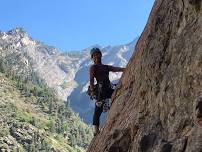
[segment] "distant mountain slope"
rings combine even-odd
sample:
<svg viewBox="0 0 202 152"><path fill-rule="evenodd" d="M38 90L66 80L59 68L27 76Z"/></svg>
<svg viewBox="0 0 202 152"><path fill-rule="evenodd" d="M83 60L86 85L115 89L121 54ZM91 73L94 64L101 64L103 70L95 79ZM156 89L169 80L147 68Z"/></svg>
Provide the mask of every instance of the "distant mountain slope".
<svg viewBox="0 0 202 152"><path fill-rule="evenodd" d="M0 32L0 44L1 58L5 58L9 63L9 64L13 64L14 70L19 72L17 73L21 73L24 75L29 75L30 70L36 72L48 85L56 90L60 99L66 100L66 97L70 94L72 90L78 84L74 80L74 75L83 59L85 59L85 53L80 56L67 55L60 54L56 48L45 45L40 42L31 39L28 35L24 30L20 28L15 29L8 32ZM28 70L25 68L29 67L31 68Z"/></svg>

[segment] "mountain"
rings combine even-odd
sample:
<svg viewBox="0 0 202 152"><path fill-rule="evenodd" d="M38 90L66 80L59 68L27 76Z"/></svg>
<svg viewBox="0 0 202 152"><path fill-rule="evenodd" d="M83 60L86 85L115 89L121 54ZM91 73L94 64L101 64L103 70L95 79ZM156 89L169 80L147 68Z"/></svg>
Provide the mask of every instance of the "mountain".
<svg viewBox="0 0 202 152"><path fill-rule="evenodd" d="M77 84L73 80L75 71L79 68L80 63L85 58L85 54L83 54L79 57L75 57L74 55L64 55L60 54L56 48L42 44L41 42L31 39L25 31L21 28L17 28L7 32L1 32L0 36L1 56L3 58L10 61L9 63L15 67L14 71L18 71L18 73L22 73L27 76L29 76L29 70L36 72L48 85L49 87L54 88L57 92L59 98L65 100L72 90ZM25 69L28 67L32 68L28 70Z"/></svg>
<svg viewBox="0 0 202 152"><path fill-rule="evenodd" d="M130 60L118 86L118 89L112 94L112 106L108 114L107 119L101 131L92 141L87 152L179 152L202 152L202 97L202 20L202 0L184 0L180 1L172 0L167 1L163 0L156 0L145 28L135 48L135 53Z"/></svg>
<svg viewBox="0 0 202 152"><path fill-rule="evenodd" d="M89 84L89 76L88 71L89 67L92 63L89 53L90 49L95 46L92 46L81 51L73 51L64 53L60 53L55 47L48 46L38 41L34 40L26 33L24 29L20 28L16 28L7 32L0 32L0 51L1 53L0 58L4 60L10 64L13 72L26 78L33 77L33 73L40 77L49 87L54 89L57 93L58 97L63 100L69 102L74 111L78 113L85 122L90 123L92 118L92 110L95 102L90 101L88 96L86 95L86 91ZM103 63L112 65L117 66L125 67L129 59L132 55L137 38L133 41L125 45L112 46L108 46L103 48L101 46L95 45L97 47L101 47L103 54ZM111 73L109 78L113 81L117 81L121 77L121 73Z"/></svg>

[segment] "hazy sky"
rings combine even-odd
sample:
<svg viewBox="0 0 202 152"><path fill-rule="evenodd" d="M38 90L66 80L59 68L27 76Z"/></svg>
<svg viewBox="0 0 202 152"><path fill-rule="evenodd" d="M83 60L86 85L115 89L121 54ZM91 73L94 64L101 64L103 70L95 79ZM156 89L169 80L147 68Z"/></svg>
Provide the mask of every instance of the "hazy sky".
<svg viewBox="0 0 202 152"><path fill-rule="evenodd" d="M48 45L54 46L62 51L79 50L86 48L92 45L98 44L103 46L129 43L138 36L140 35L143 30L146 23L153 4L155 0L1 0L0 19L0 31L7 31L16 27L23 27L31 37Z"/></svg>

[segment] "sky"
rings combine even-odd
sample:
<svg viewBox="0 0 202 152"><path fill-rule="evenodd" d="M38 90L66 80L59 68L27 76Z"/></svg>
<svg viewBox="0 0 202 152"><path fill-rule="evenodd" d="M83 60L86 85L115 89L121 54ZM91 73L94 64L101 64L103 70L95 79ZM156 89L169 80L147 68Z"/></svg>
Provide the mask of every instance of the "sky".
<svg viewBox="0 0 202 152"><path fill-rule="evenodd" d="M139 36L142 32L146 23L154 2L154 0L1 0L0 19L0 31L7 31L21 26L33 39L43 42L45 44L53 46L57 48L61 51L72 51L81 50L94 45L100 45L104 47L110 45L112 46L129 43Z"/></svg>

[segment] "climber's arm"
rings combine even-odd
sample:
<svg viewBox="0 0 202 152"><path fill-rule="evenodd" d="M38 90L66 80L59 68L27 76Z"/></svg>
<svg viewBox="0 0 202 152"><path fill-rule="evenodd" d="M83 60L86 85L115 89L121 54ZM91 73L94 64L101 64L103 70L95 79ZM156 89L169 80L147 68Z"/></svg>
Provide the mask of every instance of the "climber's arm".
<svg viewBox="0 0 202 152"><path fill-rule="evenodd" d="M91 66L89 71L90 81L90 89L93 90L94 86L93 88L94 84L94 80L95 74L94 66Z"/></svg>
<svg viewBox="0 0 202 152"><path fill-rule="evenodd" d="M107 66L109 67L109 71L116 72L124 72L125 68L119 67Z"/></svg>

